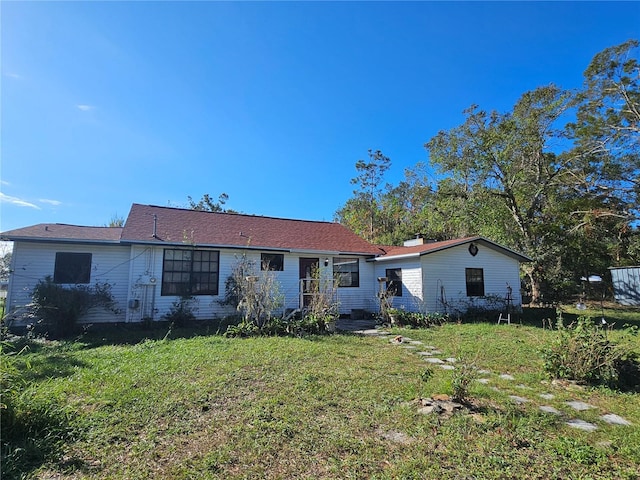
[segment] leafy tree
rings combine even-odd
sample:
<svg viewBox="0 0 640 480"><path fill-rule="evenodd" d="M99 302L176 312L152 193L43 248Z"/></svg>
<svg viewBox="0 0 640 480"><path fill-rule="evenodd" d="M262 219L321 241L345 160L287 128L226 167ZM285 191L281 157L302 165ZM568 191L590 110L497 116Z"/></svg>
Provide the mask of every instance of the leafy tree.
<svg viewBox="0 0 640 480"><path fill-rule="evenodd" d="M605 49L594 57L584 74L584 87L578 95L577 119L567 125L568 136L574 140L574 147L566 154L573 164L575 194L587 200L572 213L576 230L599 230L604 224L615 236L613 257L617 263L628 262L633 250L629 250L637 237L638 231L631 225L640 219L640 64L634 54L640 43L636 40L630 40L622 44Z"/></svg>
<svg viewBox="0 0 640 480"><path fill-rule="evenodd" d="M359 186L335 218L372 242L396 245L419 233L435 240L481 234L526 254L535 260L524 267L525 277L530 285L534 299L557 300L556 292L571 293L578 287L580 277L595 273L603 274L608 266L640 264L640 64L636 52L640 43L634 39L598 53L585 71L583 88L572 93L550 84L524 93L509 112L485 111L475 105L466 110L464 123L450 130L440 132L425 145L439 180L430 180L424 164L405 170L405 179L398 184L381 186L383 176L391 162L379 152L369 151L370 162L359 160L356 164L359 175L350 182Z"/></svg>
<svg viewBox="0 0 640 480"><path fill-rule="evenodd" d="M532 257L534 261L526 270L534 299L542 298L540 288L545 276L544 267L549 251L548 247L557 227L550 214L557 197L557 189L566 173L566 167L550 147L551 141L561 135L553 126L571 105L571 97L569 93L551 85L523 94L510 113L486 112L474 106L467 110L465 124L448 131L441 131L424 146L430 151L431 161L442 174L450 174L443 184L443 194L454 195L464 202L463 221L477 228L479 234L494 233L496 224L500 227L499 239ZM487 214L488 218L478 218L477 213Z"/></svg>
<svg viewBox="0 0 640 480"><path fill-rule="evenodd" d="M400 244L404 241L417 235L421 235L433 239L442 239L443 233L438 222L434 223L433 219L434 215L432 209L435 198L434 192L429 178L427 166L420 161L415 167L404 169L404 179L396 187L388 185L380 200L380 206L381 230L376 237L376 242L384 244Z"/></svg>
<svg viewBox="0 0 640 480"><path fill-rule="evenodd" d="M223 208L229 198L226 193L221 193L218 198L217 202L213 200L209 194L204 194L201 199L197 202L194 201L191 196L188 196L189 208L193 210L214 212L225 213L223 212L232 213L234 211Z"/></svg>
<svg viewBox="0 0 640 480"><path fill-rule="evenodd" d="M11 271L11 267L12 251L8 251L0 254L0 280L6 281L9 277Z"/></svg>
<svg viewBox="0 0 640 480"><path fill-rule="evenodd" d="M374 240L377 231L380 227L378 212L380 208L381 184L385 173L390 167L392 161L379 150L373 151L368 149L369 161L358 160L355 165L358 175L351 180L351 184L359 186L354 192L355 197L346 203L348 204L335 214L340 222L348 226L354 231L370 241Z"/></svg>
<svg viewBox="0 0 640 480"><path fill-rule="evenodd" d="M110 227L123 227L125 223L125 219L117 214L113 215L109 221L105 226Z"/></svg>

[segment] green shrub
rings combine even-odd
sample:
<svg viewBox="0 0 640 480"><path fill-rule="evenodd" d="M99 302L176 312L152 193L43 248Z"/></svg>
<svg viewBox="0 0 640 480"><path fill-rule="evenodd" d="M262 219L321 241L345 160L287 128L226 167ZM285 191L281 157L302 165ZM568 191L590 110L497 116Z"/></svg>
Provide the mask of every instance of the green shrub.
<svg viewBox="0 0 640 480"><path fill-rule="evenodd" d="M238 324L234 325L229 325L226 330L224 334L225 337L247 337L256 336L260 334L260 330L254 322L250 320L242 319Z"/></svg>
<svg viewBox="0 0 640 480"><path fill-rule="evenodd" d="M478 377L476 365L465 360L461 360L457 366L456 364L456 369L452 371L452 399L460 403L468 403L470 394L470 388L473 382Z"/></svg>
<svg viewBox="0 0 640 480"><path fill-rule="evenodd" d="M33 314L44 321L50 329L49 334L54 337L61 338L68 337L74 333L80 318L85 315L93 308L100 307L117 312L115 300L111 292L111 286L106 283L97 283L93 286L87 285L77 285L70 287L63 286L54 282L50 275L38 281L32 292L32 303Z"/></svg>
<svg viewBox="0 0 640 480"><path fill-rule="evenodd" d="M575 323L565 326L560 315L557 322L557 334L550 344L541 351L545 372L553 378L568 379L591 385L604 385L614 388L627 388L634 387L628 383L634 383L632 378L638 371L637 355L627 344L612 342L608 337L609 328L604 328L588 317L580 316Z"/></svg>
<svg viewBox="0 0 640 480"><path fill-rule="evenodd" d="M240 320L237 324L228 326L224 334L227 337L279 336L293 336L298 337L327 333L326 322L334 317L325 317L308 314L300 318L294 318L287 320L277 317L271 317L260 327L250 320L244 319Z"/></svg>
<svg viewBox="0 0 640 480"><path fill-rule="evenodd" d="M428 328L434 326L444 325L449 319L448 315L436 312L430 313L411 312L401 309L389 309L389 315L393 320L394 324L401 327L422 328Z"/></svg>
<svg viewBox="0 0 640 480"><path fill-rule="evenodd" d="M192 305L193 297L183 297L178 300L174 301L169 310L162 318L167 321L173 326L178 327L184 327L195 321L196 317L194 313L194 306Z"/></svg>

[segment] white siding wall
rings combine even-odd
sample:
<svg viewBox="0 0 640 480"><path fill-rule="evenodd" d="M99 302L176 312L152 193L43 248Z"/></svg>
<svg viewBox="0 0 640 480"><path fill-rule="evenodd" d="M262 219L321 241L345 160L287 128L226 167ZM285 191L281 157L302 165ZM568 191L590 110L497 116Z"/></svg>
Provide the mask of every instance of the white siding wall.
<svg viewBox="0 0 640 480"><path fill-rule="evenodd" d="M163 247L143 246L133 246L131 252L131 286L129 290L129 302L127 312L127 322L138 322L146 318L160 320L169 310L174 302L180 299L176 296L161 296ZM202 320L221 318L235 313L233 307L220 305L225 296L225 282L242 255L242 251L230 249L212 249L220 252L219 294L215 296L207 295L197 295L193 304L196 317ZM280 291L284 298L284 308L295 309L299 307L299 261L301 257L318 258L322 275L332 275L332 256L313 254L294 254L284 253L284 271L271 272L280 286ZM360 288L340 288L338 292L341 313L350 313L352 308L365 308L371 310L375 302L375 294L369 280L373 274L373 266L362 258L359 263L360 273ZM260 274L261 251L246 251L247 259L255 263L257 273ZM330 258L329 267L324 266L324 258ZM151 278L156 279L154 284L149 283ZM131 300L137 300L137 305L132 304Z"/></svg>
<svg viewBox="0 0 640 480"><path fill-rule="evenodd" d="M422 257L424 293L427 310L443 312L444 307L441 301L441 287L444 287L444 292L449 308L447 312L451 313L451 307L464 310L473 303L478 306L483 305L482 299L478 297L467 297L465 268L483 268L485 296L493 295L505 298L507 293L507 284L512 287L513 304L517 307L521 306L521 299L519 269L519 262L486 246L479 244L478 254L474 257L468 251L468 245L462 245L438 252L431 253Z"/></svg>
<svg viewBox="0 0 640 480"><path fill-rule="evenodd" d="M90 284L101 283L107 283L111 285L113 294L118 304L119 315L109 311L95 310L80 320L85 323L123 321L126 309L126 304L128 289L128 273L129 247L118 245L60 244L25 242L14 242L13 255L13 272L10 277L7 312L31 303L31 293L37 282L47 276L53 276L54 272L56 252L91 253L92 257Z"/></svg>
<svg viewBox="0 0 640 480"><path fill-rule="evenodd" d="M400 268L402 277L402 296L391 297L393 308L402 308L411 311L425 311L422 284L422 273L419 258L409 258L389 261L382 261L376 262L376 273L374 281L377 283L377 277L386 277L386 270L391 269ZM379 288L378 284L375 288Z"/></svg>
<svg viewBox="0 0 640 480"><path fill-rule="evenodd" d="M371 262L366 262L364 258L360 258L359 263L359 287L342 287L338 288L338 300L340 304L340 314L350 314L352 309L363 309L369 312L377 312L377 293L375 277L374 273L375 267Z"/></svg>

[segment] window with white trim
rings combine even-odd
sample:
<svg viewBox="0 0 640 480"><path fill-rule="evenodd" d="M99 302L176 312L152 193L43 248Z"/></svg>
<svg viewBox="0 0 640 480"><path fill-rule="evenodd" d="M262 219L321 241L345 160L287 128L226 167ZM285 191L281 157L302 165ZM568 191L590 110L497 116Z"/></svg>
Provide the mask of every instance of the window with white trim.
<svg viewBox="0 0 640 480"><path fill-rule="evenodd" d="M333 257L333 273L338 282L338 287L359 287L359 258L339 257Z"/></svg>
<svg viewBox="0 0 640 480"><path fill-rule="evenodd" d="M387 278L386 289L389 294L393 296L402 296L402 268L396 268L394 269L386 269L385 273Z"/></svg>
<svg viewBox="0 0 640 480"><path fill-rule="evenodd" d="M261 253L261 270L278 271L284 271L284 254L278 253Z"/></svg>
<svg viewBox="0 0 640 480"><path fill-rule="evenodd" d="M466 268L465 272L466 274L466 288L468 297L479 296L484 296L484 287L483 268Z"/></svg>
<svg viewBox="0 0 640 480"><path fill-rule="evenodd" d="M90 283L90 278L92 258L92 253L56 252L53 282L59 284L86 284Z"/></svg>
<svg viewBox="0 0 640 480"><path fill-rule="evenodd" d="M200 250L164 249L161 296L174 295L218 295L219 266L219 252L212 250Z"/></svg>

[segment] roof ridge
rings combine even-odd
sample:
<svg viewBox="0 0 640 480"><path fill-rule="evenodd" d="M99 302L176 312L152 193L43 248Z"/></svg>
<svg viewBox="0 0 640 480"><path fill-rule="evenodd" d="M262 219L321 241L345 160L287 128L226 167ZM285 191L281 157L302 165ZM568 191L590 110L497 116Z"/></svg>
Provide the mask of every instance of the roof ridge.
<svg viewBox="0 0 640 480"><path fill-rule="evenodd" d="M40 225L49 226L64 226L82 228L100 228L117 229L121 229L124 227L120 226L109 226L83 225L64 223L54 222L56 223L41 223L34 225L36 226Z"/></svg>
<svg viewBox="0 0 640 480"><path fill-rule="evenodd" d="M250 218L268 219L275 220L291 221L309 223L318 223L334 225L343 225L338 222L322 220L315 220L279 217L264 215L250 214L235 212L215 212L204 210L197 210L188 208L171 206L164 206L148 204L138 204L134 203L133 205L137 205L143 207L157 208L171 210L175 210L189 212L194 212L206 214L213 214L239 216Z"/></svg>

